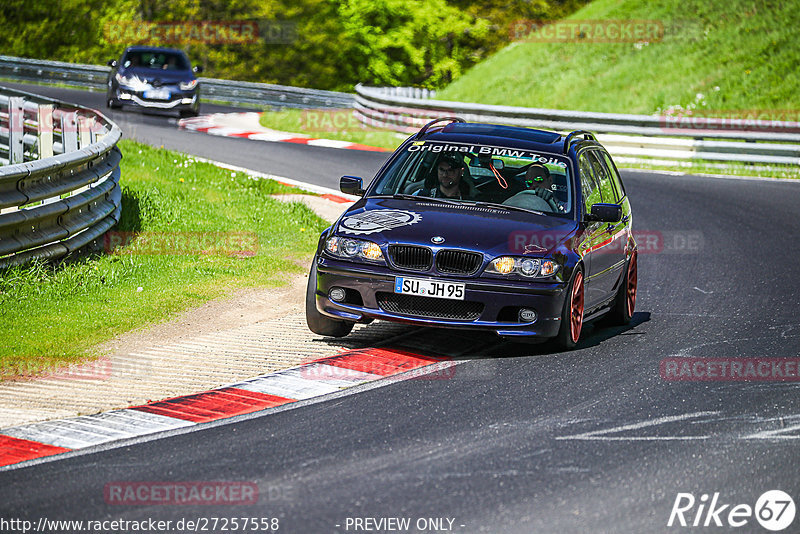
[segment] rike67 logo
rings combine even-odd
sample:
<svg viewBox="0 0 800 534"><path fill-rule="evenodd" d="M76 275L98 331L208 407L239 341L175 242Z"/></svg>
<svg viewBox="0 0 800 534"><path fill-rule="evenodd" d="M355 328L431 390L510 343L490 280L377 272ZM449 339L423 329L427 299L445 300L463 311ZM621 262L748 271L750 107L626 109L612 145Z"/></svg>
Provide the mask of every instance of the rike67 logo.
<svg viewBox="0 0 800 534"><path fill-rule="evenodd" d="M770 490L762 494L757 500L754 506L747 504L735 504L725 503L720 499L720 495L717 491L711 496L703 493L698 500L692 493L678 493L674 503L666 526L696 527L725 526L733 528L741 527L749 524L753 517L764 528L770 531L781 531L787 529L792 523L796 514L795 504L791 496L780 490Z"/></svg>

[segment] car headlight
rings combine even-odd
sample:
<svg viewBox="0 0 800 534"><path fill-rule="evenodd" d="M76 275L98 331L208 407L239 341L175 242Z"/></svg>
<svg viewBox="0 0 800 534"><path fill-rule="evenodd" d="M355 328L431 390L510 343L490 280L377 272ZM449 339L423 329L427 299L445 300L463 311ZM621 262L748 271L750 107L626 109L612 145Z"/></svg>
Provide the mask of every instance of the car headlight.
<svg viewBox="0 0 800 534"><path fill-rule="evenodd" d="M540 277L550 277L558 271L559 264L550 259L528 258L520 257L504 256L493 259L487 267L486 272L503 275L516 274L531 278Z"/></svg>
<svg viewBox="0 0 800 534"><path fill-rule="evenodd" d="M131 85L134 81L135 78L133 76L129 77L121 75L122 74L117 73L115 76L116 80L121 84L127 85Z"/></svg>
<svg viewBox="0 0 800 534"><path fill-rule="evenodd" d="M189 81L183 82L179 82L179 88L184 91L192 90L193 89L197 86L199 80L195 79Z"/></svg>
<svg viewBox="0 0 800 534"><path fill-rule="evenodd" d="M332 236L326 241L325 250L330 254L339 258L348 259L364 260L376 262L385 262L381 249L376 243L365 240Z"/></svg>

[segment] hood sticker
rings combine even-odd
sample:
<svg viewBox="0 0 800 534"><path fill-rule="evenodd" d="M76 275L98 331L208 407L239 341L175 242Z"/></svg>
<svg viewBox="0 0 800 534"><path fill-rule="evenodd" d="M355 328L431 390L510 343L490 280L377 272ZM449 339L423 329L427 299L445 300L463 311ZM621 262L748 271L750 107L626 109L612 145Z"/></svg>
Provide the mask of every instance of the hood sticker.
<svg viewBox="0 0 800 534"><path fill-rule="evenodd" d="M339 231L345 233L360 235L370 234L385 231L419 222L422 218L421 214L403 210L369 210L361 213L343 218L339 226Z"/></svg>

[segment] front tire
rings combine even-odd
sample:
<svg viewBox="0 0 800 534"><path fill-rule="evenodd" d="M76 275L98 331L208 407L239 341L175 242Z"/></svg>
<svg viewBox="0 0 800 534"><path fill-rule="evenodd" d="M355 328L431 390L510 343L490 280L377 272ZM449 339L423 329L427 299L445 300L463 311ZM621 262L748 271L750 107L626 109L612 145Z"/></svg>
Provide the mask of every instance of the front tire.
<svg viewBox="0 0 800 534"><path fill-rule="evenodd" d="M635 308L637 294L638 276L638 254L635 250L626 266L626 272L625 277L619 288L610 312L607 315L609 325L622 326L629 324L632 318Z"/></svg>
<svg viewBox="0 0 800 534"><path fill-rule="evenodd" d="M582 270L578 267L571 283L568 287L568 291L561 314L561 323L559 331L554 340L555 344L561 349L570 350L576 346L580 338L583 324L584 306L584 280Z"/></svg>
<svg viewBox="0 0 800 534"><path fill-rule="evenodd" d="M306 298L306 319L308 327L313 333L324 336L337 337L345 337L351 332L354 326L354 322L336 320L322 314L317 309L316 302L317 266L315 257L312 264L307 285Z"/></svg>

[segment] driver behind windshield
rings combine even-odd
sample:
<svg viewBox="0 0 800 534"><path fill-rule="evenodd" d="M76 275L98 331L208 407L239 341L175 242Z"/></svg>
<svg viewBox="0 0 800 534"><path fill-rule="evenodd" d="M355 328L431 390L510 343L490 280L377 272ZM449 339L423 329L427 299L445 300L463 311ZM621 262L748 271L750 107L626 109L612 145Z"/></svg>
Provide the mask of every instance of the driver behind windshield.
<svg viewBox="0 0 800 534"><path fill-rule="evenodd" d="M553 181L549 169L545 166L539 163L534 163L527 169L524 181L525 189L505 201L504 204L540 211L548 212L563 213L565 210L552 191Z"/></svg>
<svg viewBox="0 0 800 534"><path fill-rule="evenodd" d="M457 157L448 155L444 155L440 159L436 167L436 174L437 180L435 185L430 188L428 180L423 188L415 192L414 195L419 196L427 196L437 198L464 199L468 199L472 198L471 189L468 181L465 177L465 166L462 160Z"/></svg>
<svg viewBox="0 0 800 534"><path fill-rule="evenodd" d="M557 199L553 191L553 180L548 168L541 164L535 163L530 166L526 173L525 182L526 188L532 191L546 201L554 211L564 211L560 203Z"/></svg>

